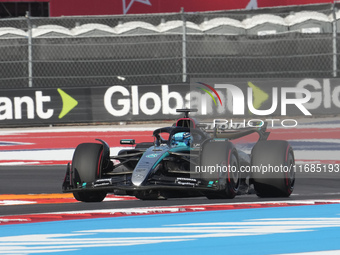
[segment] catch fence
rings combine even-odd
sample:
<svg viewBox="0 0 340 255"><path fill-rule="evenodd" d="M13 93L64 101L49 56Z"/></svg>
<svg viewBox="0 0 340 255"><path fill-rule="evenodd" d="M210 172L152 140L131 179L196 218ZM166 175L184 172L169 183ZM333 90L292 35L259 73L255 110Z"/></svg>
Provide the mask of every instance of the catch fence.
<svg viewBox="0 0 340 255"><path fill-rule="evenodd" d="M338 77L340 68L339 58L340 46L339 40L340 30L339 20L340 16L336 5L313 5L301 7L265 9L246 11L187 13L183 9L180 13L143 15L68 17L44 18L26 17L0 20L0 89L33 87L38 88L111 86L116 85L172 84L187 83L193 78L248 78L302 78L306 77L325 78Z"/></svg>

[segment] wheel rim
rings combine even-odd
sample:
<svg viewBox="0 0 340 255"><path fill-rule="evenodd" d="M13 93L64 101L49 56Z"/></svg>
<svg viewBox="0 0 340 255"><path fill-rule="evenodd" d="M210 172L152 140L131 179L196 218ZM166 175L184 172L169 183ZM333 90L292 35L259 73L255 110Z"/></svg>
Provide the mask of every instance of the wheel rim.
<svg viewBox="0 0 340 255"><path fill-rule="evenodd" d="M227 182L228 186L232 185L231 186L234 192L237 192L239 188L240 180L240 174L239 172L237 160L234 154L232 154L229 159L228 171Z"/></svg>
<svg viewBox="0 0 340 255"><path fill-rule="evenodd" d="M293 165L294 165L294 158L290 149L288 156L288 160L287 165L289 168L289 172L288 172L286 177L288 182L289 188L291 190L293 190L295 181L295 173Z"/></svg>
<svg viewBox="0 0 340 255"><path fill-rule="evenodd" d="M96 172L97 174L97 178L100 178L100 173L101 175L100 171L101 173L100 169L101 171L101 166L103 154L103 149L100 153L98 160L98 164Z"/></svg>
<svg viewBox="0 0 340 255"><path fill-rule="evenodd" d="M234 163L231 168L231 180L233 183L233 187L234 191L238 191L240 180L238 168L237 162L234 162Z"/></svg>

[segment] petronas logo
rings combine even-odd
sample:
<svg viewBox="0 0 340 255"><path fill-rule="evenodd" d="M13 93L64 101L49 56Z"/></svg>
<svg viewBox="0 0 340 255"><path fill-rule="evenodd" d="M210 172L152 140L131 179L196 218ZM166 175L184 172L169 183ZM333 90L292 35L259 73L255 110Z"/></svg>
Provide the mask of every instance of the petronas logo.
<svg viewBox="0 0 340 255"><path fill-rule="evenodd" d="M62 99L63 107L62 105L62 110L60 113L58 118L61 119L66 115L74 108L78 105L78 101L76 100L72 97L66 93L62 90L61 89L57 89Z"/></svg>

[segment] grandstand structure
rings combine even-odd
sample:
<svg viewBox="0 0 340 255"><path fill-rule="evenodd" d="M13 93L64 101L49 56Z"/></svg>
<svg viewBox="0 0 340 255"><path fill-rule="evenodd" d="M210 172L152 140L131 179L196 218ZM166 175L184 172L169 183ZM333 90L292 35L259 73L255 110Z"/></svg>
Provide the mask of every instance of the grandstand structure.
<svg viewBox="0 0 340 255"><path fill-rule="evenodd" d="M340 13L336 5L324 4L299 7L293 7L262 9L247 11L228 11L189 13L182 12L164 14L108 16L40 18L27 17L0 20L0 88L46 87L101 86L120 84L135 85L188 83L191 78L206 77L241 78L250 77L255 78L338 77L340 66L338 59L340 50Z"/></svg>

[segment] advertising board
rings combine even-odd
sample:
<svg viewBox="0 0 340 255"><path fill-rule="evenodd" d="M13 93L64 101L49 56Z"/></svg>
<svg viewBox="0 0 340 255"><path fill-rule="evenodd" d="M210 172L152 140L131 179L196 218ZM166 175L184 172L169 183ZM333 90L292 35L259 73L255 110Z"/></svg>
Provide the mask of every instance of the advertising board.
<svg viewBox="0 0 340 255"><path fill-rule="evenodd" d="M275 117L286 118L295 117L315 117L335 115L339 113L340 105L340 79L334 79L197 79L188 84L170 84L124 86L120 85L79 88L41 88L1 90L0 105L0 125L41 125L79 123L87 123L176 119L180 113L175 112L180 108L197 108L199 116L205 116L229 118L255 118L259 119Z"/></svg>

